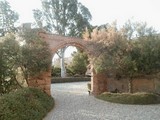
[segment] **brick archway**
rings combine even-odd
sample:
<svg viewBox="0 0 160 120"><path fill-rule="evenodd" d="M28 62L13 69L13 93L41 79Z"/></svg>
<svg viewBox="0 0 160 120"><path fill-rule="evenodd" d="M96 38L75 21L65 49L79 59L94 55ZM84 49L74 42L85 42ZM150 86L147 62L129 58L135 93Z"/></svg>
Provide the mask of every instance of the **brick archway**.
<svg viewBox="0 0 160 120"><path fill-rule="evenodd" d="M68 37L52 34L44 32L39 32L39 34L44 41L49 45L49 49L50 49L52 55L54 55L58 49L62 48L66 46L73 46L81 48L88 54L88 56L92 55L93 51L94 53L94 48L90 43L89 41L86 41L82 39L74 37ZM92 70L91 82L91 90L93 94L93 95L97 95L105 91L107 91L107 87L106 80L107 82L105 75L101 74L96 74L94 70L93 65L91 65ZM35 85L46 92L46 93L50 95L51 93L50 89L51 85L51 71L47 71L49 72L42 73L39 78L39 79L34 80L35 82L37 84L33 84ZM33 81L33 80L31 81L32 83Z"/></svg>
<svg viewBox="0 0 160 120"><path fill-rule="evenodd" d="M80 48L82 48L86 53L91 54L93 50L94 49L90 46L88 46L89 41L86 41L82 39L75 37L67 37L54 34L44 33L46 32L40 32L39 34L48 44L52 54L54 54L57 50L66 46L74 46Z"/></svg>

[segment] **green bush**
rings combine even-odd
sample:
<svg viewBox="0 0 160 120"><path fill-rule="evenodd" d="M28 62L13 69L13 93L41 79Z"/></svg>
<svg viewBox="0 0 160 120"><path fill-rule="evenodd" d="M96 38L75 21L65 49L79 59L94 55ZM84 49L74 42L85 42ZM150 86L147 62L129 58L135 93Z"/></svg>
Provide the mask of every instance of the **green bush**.
<svg viewBox="0 0 160 120"><path fill-rule="evenodd" d="M15 92L10 93L8 94L4 94L4 95L0 97L0 120L42 120L47 113L53 108L54 102L53 98L52 98L45 93L38 89L32 88L23 88L25 89L20 89Z"/></svg>
<svg viewBox="0 0 160 120"><path fill-rule="evenodd" d="M141 104L139 105L144 104L159 104L160 102L160 96L152 93L132 93L134 94L126 93L110 93L106 92L96 97L98 98L102 100L103 100L115 103L128 104Z"/></svg>
<svg viewBox="0 0 160 120"><path fill-rule="evenodd" d="M136 40L132 43L133 45L133 46L130 56L131 56L131 60L134 61L135 61L136 65L136 72L140 74L152 74L160 72L160 59L159 61L160 57L160 38L156 36L144 36L146 37L142 37Z"/></svg>
<svg viewBox="0 0 160 120"><path fill-rule="evenodd" d="M61 77L61 68L52 66L51 76L54 77ZM67 77L68 76L73 76L73 73L70 69L66 68Z"/></svg>
<svg viewBox="0 0 160 120"><path fill-rule="evenodd" d="M19 65L17 64L20 64L18 60L16 59L18 59L20 55L19 54L20 48L18 43L15 39L15 36L13 34L9 34L3 37L0 37L0 95L3 94L8 93L16 88L20 87L17 85L19 85L16 79L16 70Z"/></svg>
<svg viewBox="0 0 160 120"><path fill-rule="evenodd" d="M38 35L38 31L32 30L28 31L25 31L21 33L18 37L20 39L20 42L19 41L16 40L16 35L12 34L7 34L6 36L0 37L0 94L3 94L8 93L13 90L16 89L21 86L17 81L17 73L18 73L17 69L19 68L22 70L24 79L27 80L28 78L38 74L41 72L46 71L49 69L51 62L51 56L49 48L48 50L48 46ZM20 43L21 42L23 42L23 45L20 45Z"/></svg>
<svg viewBox="0 0 160 120"><path fill-rule="evenodd" d="M70 74L71 73L74 75L79 74L77 75L85 76L85 72L87 71L87 66L89 63L87 54L79 50L79 51L72 54L73 59L71 64L68 66L66 67L70 70Z"/></svg>
<svg viewBox="0 0 160 120"><path fill-rule="evenodd" d="M20 38L21 37L25 44L24 43L22 47L21 45L21 52L20 50L21 57L21 61L23 66L20 67L23 68L24 74L25 74L25 78L32 77L35 75L39 74L41 72L46 71L50 68L51 62L51 55L48 44L38 35L38 31L34 29L30 29L32 30L26 30L19 33Z"/></svg>
<svg viewBox="0 0 160 120"><path fill-rule="evenodd" d="M56 77L60 77L61 75L61 68L52 66L51 76Z"/></svg>
<svg viewBox="0 0 160 120"><path fill-rule="evenodd" d="M70 68L66 67L67 78L68 77L70 77L75 75L75 73L73 73L73 72Z"/></svg>
<svg viewBox="0 0 160 120"><path fill-rule="evenodd" d="M135 27L137 27L133 32L139 36L137 37L130 37L133 39L128 39L129 36L125 36L123 35L127 33L125 32L121 32L127 28L120 28L120 30L115 26L110 26L105 30L94 30L92 33L91 39L95 42L95 54L93 57L94 63L94 67L97 73L98 72L106 71L106 73L111 74L117 76L126 76L130 78L134 77L138 74L146 75L150 74L154 74L160 72L160 60L159 62L160 54L160 37L151 30L153 29L143 26L143 24L139 24ZM142 31L137 28L141 28L142 26ZM97 45L101 45L101 47L97 47ZM144 34L140 34L141 32Z"/></svg>

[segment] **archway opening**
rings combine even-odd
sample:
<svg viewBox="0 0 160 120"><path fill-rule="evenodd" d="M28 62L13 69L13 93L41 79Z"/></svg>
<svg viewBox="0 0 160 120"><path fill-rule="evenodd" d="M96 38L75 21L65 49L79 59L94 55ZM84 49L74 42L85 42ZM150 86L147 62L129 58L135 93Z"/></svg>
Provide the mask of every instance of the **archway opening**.
<svg viewBox="0 0 160 120"><path fill-rule="evenodd" d="M73 54L77 52L77 48L73 46L65 46L64 59L62 57L60 51L60 50L59 48L53 56L52 61L52 76L55 77L62 77L61 74L61 69L63 69L62 66L61 61L62 63L62 59L65 60L63 61L65 66L64 65L65 72L66 72L64 77L70 77L74 74L71 74L71 71L69 71L68 67L72 62L73 58Z"/></svg>
<svg viewBox="0 0 160 120"><path fill-rule="evenodd" d="M79 88L77 85L80 84L78 85L82 84L81 85L85 84L85 91L87 95L88 93L88 83L92 82L91 81L91 72L88 66L89 66L90 62L89 63L89 58L88 51L83 46L79 45L78 46L74 43L69 43L71 44L65 44L62 46L56 49L57 50L53 52L52 64L51 77L51 82L53 87L53 84L60 83L58 84L62 83L62 85L65 83L70 83L72 82L72 87L75 86L76 86ZM57 55L61 48L66 48L64 55L64 59L66 74L66 76L64 77L61 76L61 61L62 61L59 55ZM74 81L75 84L73 84ZM84 92L84 90L81 91ZM54 91L51 92L54 93ZM80 88L82 88L81 86ZM80 83L77 83L78 82Z"/></svg>

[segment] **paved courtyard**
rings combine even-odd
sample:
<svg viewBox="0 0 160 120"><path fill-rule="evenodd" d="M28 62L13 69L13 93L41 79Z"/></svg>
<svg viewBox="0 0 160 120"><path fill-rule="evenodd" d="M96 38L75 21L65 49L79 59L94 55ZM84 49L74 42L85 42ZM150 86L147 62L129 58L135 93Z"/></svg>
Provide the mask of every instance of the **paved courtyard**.
<svg viewBox="0 0 160 120"><path fill-rule="evenodd" d="M74 83L64 83L52 84L51 90L52 92L52 96L54 97L55 101L55 106L53 110L43 119L45 120L160 120L160 105L126 105L111 103L100 100L97 99L92 96L89 96L87 90L87 82L78 82Z"/></svg>

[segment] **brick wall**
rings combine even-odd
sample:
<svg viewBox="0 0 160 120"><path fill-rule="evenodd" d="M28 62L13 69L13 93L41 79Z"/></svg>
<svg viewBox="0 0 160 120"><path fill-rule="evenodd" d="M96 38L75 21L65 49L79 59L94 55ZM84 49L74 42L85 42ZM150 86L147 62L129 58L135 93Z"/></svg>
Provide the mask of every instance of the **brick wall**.
<svg viewBox="0 0 160 120"><path fill-rule="evenodd" d="M92 89L91 89L93 94L96 95L100 94L104 92L115 92L116 88L119 92L126 92L130 91L128 89L128 84L129 82L127 78L122 78L118 80L119 79L113 78L108 78L105 74L101 73L96 74L94 70L93 73L91 80L92 85ZM155 92L160 93L160 79L158 78L157 78L150 76L145 76L141 77L133 78L132 83L132 88L133 92Z"/></svg>
<svg viewBox="0 0 160 120"><path fill-rule="evenodd" d="M155 78L149 78L143 77L145 78L139 77L141 78L134 78L132 82L133 93L134 92L160 92L160 80L159 80ZM110 78L108 79L107 80L107 90L110 91L115 91L113 90L117 89L121 92L128 92L128 79L124 78L126 79L121 79L119 80L111 78Z"/></svg>
<svg viewBox="0 0 160 120"><path fill-rule="evenodd" d="M37 76L32 77L28 80L28 84L30 87L34 87L39 88L44 91L49 95L51 95L50 86L51 88L51 73L49 70L48 72L44 72Z"/></svg>

